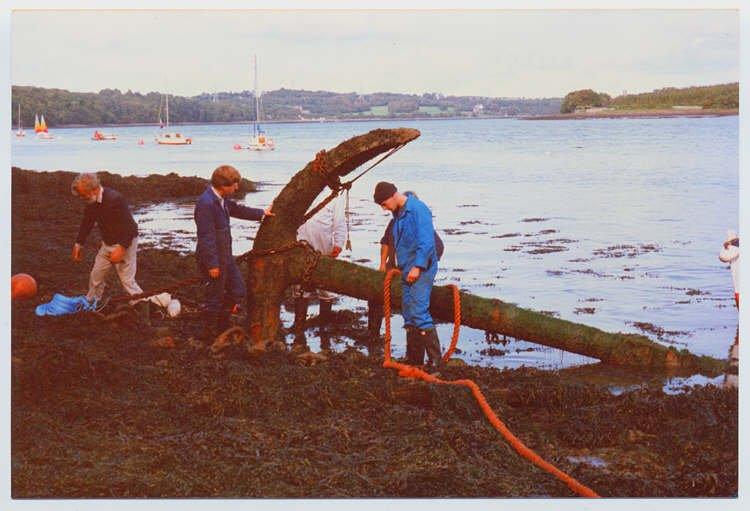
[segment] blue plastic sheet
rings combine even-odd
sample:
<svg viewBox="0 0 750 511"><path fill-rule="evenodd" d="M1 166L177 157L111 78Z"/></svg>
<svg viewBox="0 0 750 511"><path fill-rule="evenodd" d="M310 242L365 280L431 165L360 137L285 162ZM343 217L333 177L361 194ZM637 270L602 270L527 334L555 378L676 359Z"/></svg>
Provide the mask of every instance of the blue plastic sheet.
<svg viewBox="0 0 750 511"><path fill-rule="evenodd" d="M56 293L50 301L36 307L35 312L37 316L58 316L78 313L79 312L96 310L97 300L89 302L85 295L73 297L69 297Z"/></svg>

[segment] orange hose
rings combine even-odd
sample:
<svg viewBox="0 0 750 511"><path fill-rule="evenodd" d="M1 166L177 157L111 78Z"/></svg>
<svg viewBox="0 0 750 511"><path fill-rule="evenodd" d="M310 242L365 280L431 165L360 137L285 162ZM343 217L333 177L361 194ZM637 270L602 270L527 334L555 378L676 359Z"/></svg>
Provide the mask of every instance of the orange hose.
<svg viewBox="0 0 750 511"><path fill-rule="evenodd" d="M575 479L571 476L552 465L522 443L505 425L494 412L476 383L468 379L449 381L438 378L416 367L393 361L391 355L391 324L390 320L391 304L390 288L392 277L401 271L392 269L387 272L384 281L384 316L385 322L384 367L397 370L400 377L420 379L429 383L448 385L464 386L469 388L490 423L516 451L520 455L543 470L553 475L563 482L573 491L580 496L592 498L600 498L598 494ZM454 330L450 347L443 357L444 362L448 360L456 347L460 325L460 295L457 287L453 284L454 294Z"/></svg>

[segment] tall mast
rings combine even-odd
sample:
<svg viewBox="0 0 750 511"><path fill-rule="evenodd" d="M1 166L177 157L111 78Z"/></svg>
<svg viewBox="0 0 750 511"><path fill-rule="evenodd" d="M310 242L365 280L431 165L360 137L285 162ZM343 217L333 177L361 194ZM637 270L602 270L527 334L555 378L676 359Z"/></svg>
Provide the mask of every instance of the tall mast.
<svg viewBox="0 0 750 511"><path fill-rule="evenodd" d="M257 55L254 54L253 58L254 68L254 87L255 109L255 120L253 126L253 132L254 136L258 137L259 108L259 99L257 81Z"/></svg>
<svg viewBox="0 0 750 511"><path fill-rule="evenodd" d="M168 99L169 95L167 92L166 97L166 110L165 108L166 114L166 125L167 131L169 128L169 110Z"/></svg>

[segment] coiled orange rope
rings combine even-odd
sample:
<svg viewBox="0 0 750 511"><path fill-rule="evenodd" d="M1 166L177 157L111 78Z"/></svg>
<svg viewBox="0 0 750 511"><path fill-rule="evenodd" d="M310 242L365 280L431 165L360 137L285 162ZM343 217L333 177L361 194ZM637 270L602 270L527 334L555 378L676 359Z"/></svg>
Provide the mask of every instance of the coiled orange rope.
<svg viewBox="0 0 750 511"><path fill-rule="evenodd" d="M520 455L540 468L553 475L563 482L573 491L580 496L592 498L600 497L597 493L580 483L572 477L543 459L532 450L525 446L505 425L494 412L476 383L471 380L466 379L451 381L442 380L416 367L393 361L391 357L391 324L390 319L391 303L390 288L392 277L401 272L396 269L392 269L387 272L384 281L384 316L385 322L384 367L396 369L401 377L420 379L430 383L449 385L465 386L469 388L487 418L492 425L514 449ZM454 330L450 346L443 358L444 362L448 360L453 352L457 343L460 326L460 298L457 286L453 286L454 292Z"/></svg>

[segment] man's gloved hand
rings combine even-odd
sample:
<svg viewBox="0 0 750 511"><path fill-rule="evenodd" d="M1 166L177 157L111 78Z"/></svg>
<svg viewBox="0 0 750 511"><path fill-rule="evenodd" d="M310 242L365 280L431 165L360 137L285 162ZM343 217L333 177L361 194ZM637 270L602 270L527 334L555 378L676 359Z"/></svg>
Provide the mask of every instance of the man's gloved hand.
<svg viewBox="0 0 750 511"><path fill-rule="evenodd" d="M79 243L75 243L73 247L71 256L73 260L74 261L78 262L81 260L82 256L82 247Z"/></svg>
<svg viewBox="0 0 750 511"><path fill-rule="evenodd" d="M111 263L115 264L119 263L123 260L125 253L125 248L117 243L109 255L109 259Z"/></svg>

